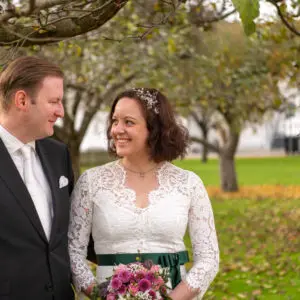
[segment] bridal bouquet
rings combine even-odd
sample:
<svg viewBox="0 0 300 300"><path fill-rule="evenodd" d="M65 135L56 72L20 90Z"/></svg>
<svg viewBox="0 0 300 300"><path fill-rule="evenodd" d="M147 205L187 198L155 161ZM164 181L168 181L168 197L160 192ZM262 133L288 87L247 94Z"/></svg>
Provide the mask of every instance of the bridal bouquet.
<svg viewBox="0 0 300 300"><path fill-rule="evenodd" d="M103 283L99 286L99 294L101 300L146 300L159 299L157 300L171 299L168 295L169 288L166 285L169 279L169 272L168 268L163 268L158 265L153 265L152 261L147 260L143 263L139 262L131 263L127 265L120 264L114 268L113 275L109 278L107 282Z"/></svg>

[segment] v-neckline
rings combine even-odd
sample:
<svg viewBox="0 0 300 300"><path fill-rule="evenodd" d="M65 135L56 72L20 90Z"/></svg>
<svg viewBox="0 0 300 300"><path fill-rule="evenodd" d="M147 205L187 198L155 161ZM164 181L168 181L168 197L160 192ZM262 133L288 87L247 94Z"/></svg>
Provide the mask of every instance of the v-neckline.
<svg viewBox="0 0 300 300"><path fill-rule="evenodd" d="M152 198L154 194L159 193L159 192L161 188L161 172L165 167L167 164L167 162L163 162L157 169L155 172L156 174L158 185L157 187L151 190L147 193L147 206L143 207L139 207L136 205L137 199L137 195L136 191L132 188L127 186L126 183L126 176L127 172L123 165L121 164L121 160L118 160L116 163L122 173L121 188L125 190L131 194L133 199L132 200L131 204L133 207L135 211L140 212L146 211L153 205L153 201Z"/></svg>

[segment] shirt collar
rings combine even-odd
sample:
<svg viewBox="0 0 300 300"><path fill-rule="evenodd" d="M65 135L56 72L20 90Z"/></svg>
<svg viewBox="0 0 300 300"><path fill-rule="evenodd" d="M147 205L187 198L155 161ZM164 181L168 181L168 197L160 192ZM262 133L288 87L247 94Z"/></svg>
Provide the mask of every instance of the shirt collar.
<svg viewBox="0 0 300 300"><path fill-rule="evenodd" d="M0 124L0 137L8 150L9 153L12 154L14 153L24 146L25 144L18 139L2 126ZM35 140L30 142L25 145L28 145L33 148L34 151L36 146L35 144Z"/></svg>

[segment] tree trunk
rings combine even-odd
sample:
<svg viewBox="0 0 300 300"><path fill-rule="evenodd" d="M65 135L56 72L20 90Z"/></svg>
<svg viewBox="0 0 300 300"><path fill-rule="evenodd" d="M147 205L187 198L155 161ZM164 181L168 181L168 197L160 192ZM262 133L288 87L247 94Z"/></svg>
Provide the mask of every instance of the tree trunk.
<svg viewBox="0 0 300 300"><path fill-rule="evenodd" d="M219 152L220 166L220 171L221 187L223 191L228 192L234 192L238 191L238 186L236 170L235 165L235 154L237 149L240 136L240 132L236 131L233 126L229 128L228 137L222 150Z"/></svg>
<svg viewBox="0 0 300 300"><path fill-rule="evenodd" d="M206 145L203 145L203 149L202 156L201 161L202 159L202 163L207 163L208 159L208 151L209 153L208 148Z"/></svg>
<svg viewBox="0 0 300 300"><path fill-rule="evenodd" d="M208 154L209 150L207 144L201 144L203 145L202 154L202 163L207 163L208 159ZM208 141L208 130L206 128L202 127L201 130L202 128L203 139L206 141Z"/></svg>
<svg viewBox="0 0 300 300"><path fill-rule="evenodd" d="M235 165L235 161L234 156L230 156L223 153L221 153L219 157L220 161L220 171L221 187L223 191L228 192L234 192L238 191L238 185L236 172Z"/></svg>
<svg viewBox="0 0 300 300"><path fill-rule="evenodd" d="M79 150L80 146L80 142L79 142L76 140L71 140L70 142L69 140L68 147L70 152L72 163L72 167L73 169L75 182L79 177L81 172L80 171L80 152Z"/></svg>
<svg viewBox="0 0 300 300"><path fill-rule="evenodd" d="M234 128L230 128L227 141L222 149L219 153L220 157L220 171L221 187L223 191L228 192L234 192L238 191L238 187L237 176L235 166L235 155L238 145L240 134L240 132L237 132Z"/></svg>

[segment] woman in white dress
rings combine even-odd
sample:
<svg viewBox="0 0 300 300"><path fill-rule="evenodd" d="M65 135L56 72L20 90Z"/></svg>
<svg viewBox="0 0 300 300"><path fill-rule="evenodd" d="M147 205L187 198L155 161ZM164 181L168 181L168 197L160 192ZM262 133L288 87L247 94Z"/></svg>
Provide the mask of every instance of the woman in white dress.
<svg viewBox="0 0 300 300"><path fill-rule="evenodd" d="M109 150L117 156L119 160L88 170L82 174L73 192L69 232L69 247L73 280L77 291L90 296L96 285L106 280L112 273L112 265L133 262L138 257L143 260L150 257L155 263L170 267L172 289L169 296L175 300L201 299L218 271L219 261L219 252L211 204L201 179L194 173L174 166L171 161L185 154L188 141L188 135L186 129L177 123L173 110L165 96L155 89L137 88L122 92L113 102L108 121L108 130ZM96 279L91 271L86 260L88 242L91 233L94 240L94 247L98 263ZM184 265L188 259L183 239L187 228L192 242L193 252L193 265L187 274Z"/></svg>

